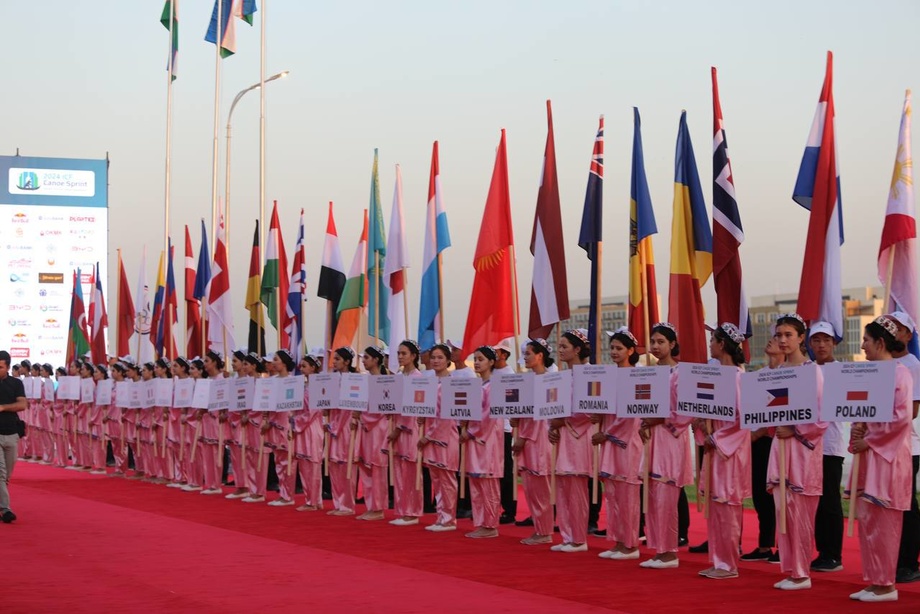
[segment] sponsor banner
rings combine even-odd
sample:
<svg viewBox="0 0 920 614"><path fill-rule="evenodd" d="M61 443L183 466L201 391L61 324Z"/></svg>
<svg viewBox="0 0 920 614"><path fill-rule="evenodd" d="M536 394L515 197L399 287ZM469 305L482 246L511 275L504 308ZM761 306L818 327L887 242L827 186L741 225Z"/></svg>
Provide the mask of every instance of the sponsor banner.
<svg viewBox="0 0 920 614"><path fill-rule="evenodd" d="M350 410L364 412L368 411L368 375L357 373L343 373L340 380L340 390L339 405L340 409Z"/></svg>
<svg viewBox="0 0 920 614"><path fill-rule="evenodd" d="M573 413L616 414L616 395L618 368L614 365L576 365L573 369Z"/></svg>
<svg viewBox="0 0 920 614"><path fill-rule="evenodd" d="M478 378L457 378L447 377L442 379L441 392L440 418L445 419L476 421L482 421L482 381Z"/></svg>
<svg viewBox="0 0 920 614"><path fill-rule="evenodd" d="M527 373L519 373L494 375L490 380L489 412L492 417L517 418L524 417L534 417L534 373Z"/></svg>
<svg viewBox="0 0 920 614"><path fill-rule="evenodd" d="M292 375L287 377L281 377L277 378L275 401L275 411L281 412L288 411L297 411L303 409L304 405L304 397L305 381L303 375Z"/></svg>
<svg viewBox="0 0 920 614"><path fill-rule="evenodd" d="M403 390L403 384L406 377L401 374L370 376L368 390L368 413L376 414L399 415Z"/></svg>
<svg viewBox="0 0 920 614"><path fill-rule="evenodd" d="M402 405L400 409L400 415L425 418L433 418L437 416L438 378L432 377L404 377L405 381L403 386Z"/></svg>
<svg viewBox="0 0 920 614"><path fill-rule="evenodd" d="M0 177L3 177L0 201L20 205L55 205L68 207L107 208L108 161L98 160L14 156L0 156Z"/></svg>
<svg viewBox="0 0 920 614"><path fill-rule="evenodd" d="M570 370L551 373L546 373L534 376L534 419L543 420L564 417L571 415L572 385L572 374Z"/></svg>
<svg viewBox="0 0 920 614"><path fill-rule="evenodd" d="M772 369L763 369L756 372L741 374L741 426L746 429L812 423L820 419L818 412L818 383L817 366L811 362L801 366Z"/></svg>
<svg viewBox="0 0 920 614"><path fill-rule="evenodd" d="M649 366L618 369L617 392L617 416L623 418L670 418L670 378L671 368L664 366Z"/></svg>
<svg viewBox="0 0 920 614"><path fill-rule="evenodd" d="M340 373L320 373L311 375L309 379L310 407L311 410L323 410L339 407Z"/></svg>
<svg viewBox="0 0 920 614"><path fill-rule="evenodd" d="M833 362L820 366L824 381L821 408L821 420L831 422L892 422L894 412L896 360L847 363Z"/></svg>
<svg viewBox="0 0 920 614"><path fill-rule="evenodd" d="M677 368L678 382L676 413L697 418L730 421L735 420L737 409L737 384L740 373L738 367L690 363L680 363Z"/></svg>

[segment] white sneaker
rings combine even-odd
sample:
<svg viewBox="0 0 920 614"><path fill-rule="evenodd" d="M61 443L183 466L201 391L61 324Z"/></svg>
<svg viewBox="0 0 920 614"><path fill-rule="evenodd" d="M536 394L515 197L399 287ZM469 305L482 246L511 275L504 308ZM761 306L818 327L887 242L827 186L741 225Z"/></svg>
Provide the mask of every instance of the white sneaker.
<svg viewBox="0 0 920 614"><path fill-rule="evenodd" d="M289 506L294 505L294 501L281 499L277 499L268 503L269 506L280 507L285 506Z"/></svg>
<svg viewBox="0 0 920 614"><path fill-rule="evenodd" d="M867 591L859 598L859 601L866 602L889 602L898 600L898 590L896 590L883 594L878 594Z"/></svg>
<svg viewBox="0 0 920 614"><path fill-rule="evenodd" d="M616 552L613 550L606 550L598 554L598 557L604 559L609 559Z"/></svg>
<svg viewBox="0 0 920 614"><path fill-rule="evenodd" d="M216 488L214 489L209 489L203 490L199 493L202 495L219 495L223 494L223 492L220 488Z"/></svg>
<svg viewBox="0 0 920 614"><path fill-rule="evenodd" d="M251 495L247 492L240 493L236 492L232 492L224 497L231 500L236 499L241 499L249 497Z"/></svg>
<svg viewBox="0 0 920 614"><path fill-rule="evenodd" d="M168 489L169 488L184 488L184 485L180 483L176 482L171 482L166 485Z"/></svg>
<svg viewBox="0 0 920 614"><path fill-rule="evenodd" d="M242 499L242 502L247 503L261 503L265 501L264 496L254 496L250 495Z"/></svg>
<svg viewBox="0 0 920 614"><path fill-rule="evenodd" d="M94 470L90 471L91 476L92 475L105 475L107 472L105 470L99 469L98 470Z"/></svg>
<svg viewBox="0 0 920 614"><path fill-rule="evenodd" d="M855 593L850 594L849 597L852 600L860 600L862 596L868 592L864 589L861 589L861 590Z"/></svg>
<svg viewBox="0 0 920 614"><path fill-rule="evenodd" d="M562 551L563 547L564 547L568 544L561 543L563 544L556 544L551 546L549 550L556 552Z"/></svg>
<svg viewBox="0 0 920 614"><path fill-rule="evenodd" d="M567 553L584 552L588 551L588 547L586 543L578 545L574 544L565 544L558 550L561 552Z"/></svg>
<svg viewBox="0 0 920 614"><path fill-rule="evenodd" d="M398 518L393 520L388 523L395 526L408 526L417 525L419 521L418 518L412 518L407 520L402 518Z"/></svg>
<svg viewBox="0 0 920 614"><path fill-rule="evenodd" d="M611 551L611 554L607 558L611 560L634 560L639 558L639 552L640 551L636 550L630 553L626 553L618 551Z"/></svg>
<svg viewBox="0 0 920 614"><path fill-rule="evenodd" d="M652 569L662 569L679 568L679 559L674 559L669 561L665 561L657 559L649 559L640 563L640 567Z"/></svg>
<svg viewBox="0 0 920 614"><path fill-rule="evenodd" d="M195 492L202 491L202 487L200 486L189 484L185 484L181 489L185 492Z"/></svg>
<svg viewBox="0 0 920 614"><path fill-rule="evenodd" d="M457 525L449 525L431 524L433 525L426 526L425 529L426 530L434 532L440 532L453 531L457 530Z"/></svg>
<svg viewBox="0 0 920 614"><path fill-rule="evenodd" d="M774 584L774 588L789 591L810 589L812 585L810 578L802 582L797 583L788 578Z"/></svg>

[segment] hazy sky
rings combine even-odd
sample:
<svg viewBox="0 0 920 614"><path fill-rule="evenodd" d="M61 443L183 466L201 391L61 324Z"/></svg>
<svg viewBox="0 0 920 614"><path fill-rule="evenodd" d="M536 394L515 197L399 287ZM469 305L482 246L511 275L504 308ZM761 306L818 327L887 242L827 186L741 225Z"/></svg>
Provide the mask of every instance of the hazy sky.
<svg viewBox="0 0 920 614"><path fill-rule="evenodd" d="M917 84L920 4L910 0L863 3L831 1L721 2L484 1L304 2L267 0L267 75L287 69L291 77L267 86L267 212L273 198L279 200L286 248L293 249L300 207L307 211L307 343L320 344L325 301L315 298L328 200L334 201L345 267L350 266L368 198L373 149L378 147L384 216L388 226L396 162L401 164L412 264L409 274L410 332L415 335L431 142L440 140L442 180L453 245L444 255L447 336L462 336L472 281L472 258L501 128L506 128L523 323L526 328L532 260L528 248L546 134L545 99L552 99L571 298L588 294L588 263L576 242L598 114L606 115L604 295L623 295L627 290L629 180L633 105L642 113L646 165L659 231L655 244L659 287L666 306L675 139L681 109L686 109L707 203L711 207L712 112L710 66L717 67L737 194L747 239L741 251L748 295L797 291L808 215L790 197L824 75L826 50L834 50L838 145L846 239L843 249L843 287L876 284L875 261L894 156L904 90ZM162 0L50 0L6 3L0 37L5 71L0 153L99 159L110 153L110 271L115 272L115 249L121 247L133 287L143 244L148 245L151 283L163 233L167 33L159 23ZM192 224L196 251L198 218L210 218L215 47L203 41L213 1L185 0L180 3L179 76L174 89L172 234L181 251L183 224ZM258 92L251 92L235 110L231 207L231 268L238 340L245 342L244 296L253 222L258 213ZM235 92L259 80L259 12L254 28L237 23L238 53L222 63L221 173L226 113ZM713 306L711 282L703 292ZM114 274L107 295L114 297Z"/></svg>

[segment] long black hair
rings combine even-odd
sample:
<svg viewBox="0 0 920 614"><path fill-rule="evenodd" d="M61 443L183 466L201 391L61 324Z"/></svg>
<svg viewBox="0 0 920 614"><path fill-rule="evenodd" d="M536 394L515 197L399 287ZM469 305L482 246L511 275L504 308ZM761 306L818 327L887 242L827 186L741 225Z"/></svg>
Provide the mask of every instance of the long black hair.
<svg viewBox="0 0 920 614"><path fill-rule="evenodd" d="M657 333L662 335L668 342L674 344L670 352L671 357L676 358L680 355L680 347L677 338L676 331L672 325L663 322L655 325L654 326L651 331L650 336Z"/></svg>

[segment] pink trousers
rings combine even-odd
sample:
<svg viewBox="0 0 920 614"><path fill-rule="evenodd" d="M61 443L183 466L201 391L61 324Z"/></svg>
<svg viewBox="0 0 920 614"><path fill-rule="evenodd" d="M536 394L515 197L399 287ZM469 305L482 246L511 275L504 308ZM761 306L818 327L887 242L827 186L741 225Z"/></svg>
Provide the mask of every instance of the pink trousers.
<svg viewBox="0 0 920 614"><path fill-rule="evenodd" d="M856 502L856 510L859 523L859 537L860 551L863 569L863 580L878 586L892 586L895 582L898 554L903 522L903 512L878 506L861 497Z"/></svg>
<svg viewBox="0 0 920 614"><path fill-rule="evenodd" d="M265 451L258 451L247 446L246 454L247 458L246 468L245 485L251 495L264 497L266 493L268 469L269 462L268 455ZM260 470L259 465L260 455L262 462Z"/></svg>
<svg viewBox="0 0 920 614"><path fill-rule="evenodd" d="M241 489L246 487L246 479L245 472L243 468L243 457L244 453L240 445L233 443L228 443L227 445L229 452L232 471L234 478L235 487Z"/></svg>
<svg viewBox="0 0 920 614"><path fill-rule="evenodd" d="M680 491L679 487L662 482L658 480L650 479L649 484L648 506L645 529L647 541L646 545L658 554L678 552L678 518L677 507Z"/></svg>
<svg viewBox="0 0 920 614"><path fill-rule="evenodd" d="M584 544L587 539L587 531L589 507L587 483L587 476L557 475L556 479L557 493L556 502L557 522L564 543Z"/></svg>
<svg viewBox="0 0 920 614"><path fill-rule="evenodd" d="M741 534L743 510L743 506L710 501L710 513L707 525L709 545L709 560L716 569L727 571L737 571L740 559L739 548L739 542Z"/></svg>
<svg viewBox="0 0 920 614"><path fill-rule="evenodd" d="M535 475L526 471L522 471L524 494L533 520L535 533L542 536L551 536L553 532L553 509L551 503L551 491L550 476L542 475Z"/></svg>
<svg viewBox="0 0 920 614"><path fill-rule="evenodd" d="M306 505L323 507L322 488L322 464L304 459L298 459L298 470L301 480ZM262 483L264 488L265 480L263 479Z"/></svg>
<svg viewBox="0 0 920 614"><path fill-rule="evenodd" d="M423 495L422 490L416 488L416 462L398 458L395 460L394 509L397 517L420 517L423 513Z"/></svg>
<svg viewBox="0 0 920 614"><path fill-rule="evenodd" d="M456 513L458 486L455 472L432 466L427 466L431 477L432 491L435 497L436 502L437 518L436 523L440 525L454 525L456 521Z"/></svg>
<svg viewBox="0 0 920 614"><path fill-rule="evenodd" d="M184 457L184 464L188 484L194 486L202 486L204 481L201 460L200 456L202 453L203 444L199 442L196 443L195 430L191 425L186 425L185 433L186 439L186 447ZM192 455L193 449L195 454L194 463L192 460Z"/></svg>
<svg viewBox="0 0 920 614"><path fill-rule="evenodd" d="M810 565L815 549L815 516L820 496L809 496L798 494L786 488L786 518L787 530L785 534L780 531L781 521L781 509L780 488L774 487L773 493L776 510L777 542L780 558L780 569L793 578L810 578Z"/></svg>
<svg viewBox="0 0 920 614"><path fill-rule="evenodd" d="M353 465L353 471L360 470L361 482L364 494L365 505L367 511L383 511L387 509L388 505L387 478L387 466L382 466L366 465L363 463Z"/></svg>
<svg viewBox="0 0 920 614"><path fill-rule="evenodd" d="M469 482L474 526L491 529L498 528L501 509L500 478L471 477Z"/></svg>
<svg viewBox="0 0 920 614"><path fill-rule="evenodd" d="M122 441L121 436L123 425L116 423L109 427L109 432L112 444L113 455L115 462L115 471L125 474L128 470L128 462L127 445Z"/></svg>
<svg viewBox="0 0 920 614"><path fill-rule="evenodd" d="M352 475L351 479L347 479L347 463L329 462L329 473L334 509L342 511L354 511L355 507L356 467L352 466Z"/></svg>
<svg viewBox="0 0 920 614"><path fill-rule="evenodd" d="M94 470L105 470L106 464L106 445L104 437L101 434L101 426L94 426L93 429L96 434L91 440L90 444L91 446L91 465Z"/></svg>
<svg viewBox="0 0 920 614"><path fill-rule="evenodd" d="M221 473L218 466L219 452L219 445L211 443L199 442L198 449L198 455L196 458L196 462L201 468L204 483L201 485L206 489L221 489Z"/></svg>
<svg viewBox="0 0 920 614"><path fill-rule="evenodd" d="M286 501L292 501L294 498L296 483L296 475L292 469L289 471L288 467L290 462L289 452L285 449L276 449L273 451L275 463L276 474L278 478L279 493L279 497Z"/></svg>
<svg viewBox="0 0 920 614"><path fill-rule="evenodd" d="M606 507L607 533L606 537L607 541L612 543L619 542L626 548L636 548L639 544L638 540L640 509L640 485L628 483L620 480L603 479Z"/></svg>

